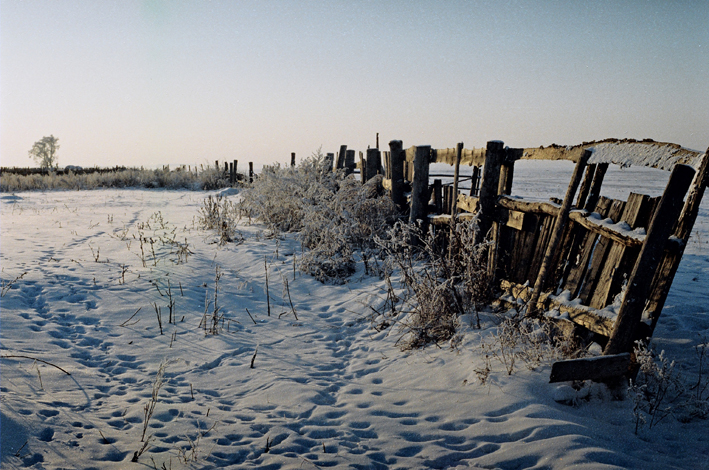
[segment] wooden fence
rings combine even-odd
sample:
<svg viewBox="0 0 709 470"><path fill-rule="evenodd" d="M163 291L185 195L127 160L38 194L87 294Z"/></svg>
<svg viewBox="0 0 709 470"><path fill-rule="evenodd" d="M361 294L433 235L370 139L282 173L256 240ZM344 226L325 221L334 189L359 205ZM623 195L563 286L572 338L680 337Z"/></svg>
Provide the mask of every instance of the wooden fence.
<svg viewBox="0 0 709 470"><path fill-rule="evenodd" d="M604 355L601 359L566 361L553 364L551 381L588 379L605 380L627 372L634 340L651 337L658 320L693 226L708 179L708 155L703 154L696 169L683 163L675 164L663 196L655 198L632 192L625 201L601 197L600 192L609 163L588 164L593 142L570 148L555 146L537 149L506 149L501 141L490 141L484 149L465 149L461 143L454 149L435 150L427 146L417 146L404 150L401 141L391 141L388 153L368 148L366 157L360 152L360 166L363 181L381 173L395 203L409 214L409 221L444 226L454 220L478 217L480 239L489 237L491 241L488 269L499 290L499 300L503 304L520 308L530 315L549 310L556 311L559 320L571 322L578 331L590 334L604 346ZM568 160L576 164L564 199L536 202L511 196L515 162L521 159ZM430 182L429 165L434 162L455 165L453 183L444 187L438 179ZM343 146L335 161L335 167L355 168L354 155ZM461 164L473 166L472 175L461 179L458 170ZM675 161L684 162L697 155L679 152ZM470 188L465 195L458 188L459 181L470 181ZM612 305L619 294L622 300L619 307Z"/></svg>

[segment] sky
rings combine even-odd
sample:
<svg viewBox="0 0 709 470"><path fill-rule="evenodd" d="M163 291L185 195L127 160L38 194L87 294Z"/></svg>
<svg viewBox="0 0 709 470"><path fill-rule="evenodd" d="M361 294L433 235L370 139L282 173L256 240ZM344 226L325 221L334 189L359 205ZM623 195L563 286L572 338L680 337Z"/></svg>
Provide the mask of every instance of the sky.
<svg viewBox="0 0 709 470"><path fill-rule="evenodd" d="M650 138L704 151L709 145L709 6L708 0L596 1L356 1L267 0L253 1L38 1L0 0L0 165L33 166L28 153L34 142L50 134L59 138L58 165L103 166L158 166L238 160L258 165L290 161L291 151L303 159L319 149L335 153L342 144L359 151L374 146L379 132L380 148L387 149L389 140L402 140L405 147L414 145L483 147L488 140L501 140L511 147L533 147L555 143L569 145L605 138Z"/></svg>

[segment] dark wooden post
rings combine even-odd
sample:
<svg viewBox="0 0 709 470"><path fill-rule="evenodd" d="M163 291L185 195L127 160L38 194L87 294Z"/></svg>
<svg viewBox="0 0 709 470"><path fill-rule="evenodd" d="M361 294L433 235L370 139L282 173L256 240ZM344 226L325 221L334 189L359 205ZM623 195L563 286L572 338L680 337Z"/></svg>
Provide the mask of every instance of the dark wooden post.
<svg viewBox="0 0 709 470"><path fill-rule="evenodd" d="M459 142L456 147L456 157L454 171L453 194L453 199L452 203L451 215L455 218L457 214L458 187L460 166L464 144L463 142Z"/></svg>
<svg viewBox="0 0 709 470"><path fill-rule="evenodd" d="M224 175L228 175L229 173L229 166L228 162L224 162L225 164L224 171Z"/></svg>
<svg viewBox="0 0 709 470"><path fill-rule="evenodd" d="M707 149L700 164L690 189L673 235L683 242L677 252L665 252L665 255L653 281L653 289L646 307L652 318L650 335L654 330L662 310L691 233L692 228L696 220L706 185L709 183L709 149Z"/></svg>
<svg viewBox="0 0 709 470"><path fill-rule="evenodd" d="M443 214L443 204L442 197L443 199L442 188L442 179L434 179L432 191L432 198L434 202L436 214Z"/></svg>
<svg viewBox="0 0 709 470"><path fill-rule="evenodd" d="M345 162L347 151L347 145L342 145L339 152L337 156L337 160L335 168L337 169L344 168L345 166Z"/></svg>
<svg viewBox="0 0 709 470"><path fill-rule="evenodd" d="M501 141L489 141L487 144L485 162L483 168L483 173L479 193L479 209L478 230L475 241L476 245L482 243L487 236L492 227L499 182L501 164L504 157L504 143Z"/></svg>
<svg viewBox="0 0 709 470"><path fill-rule="evenodd" d="M427 228L427 211L429 199L429 170L431 150L431 146L419 146L415 147L414 172L412 185L411 204L409 223L412 224L420 223L424 235Z"/></svg>
<svg viewBox="0 0 709 470"><path fill-rule="evenodd" d="M498 195L510 195L512 187L514 172L514 156L510 149L506 149L504 159L500 167L500 177L498 187Z"/></svg>
<svg viewBox="0 0 709 470"><path fill-rule="evenodd" d="M293 152L291 154L291 167L294 167L296 164L296 154L297 153Z"/></svg>
<svg viewBox="0 0 709 470"><path fill-rule="evenodd" d="M355 150L347 150L346 152L345 165L345 175L349 175L353 173L355 168L356 168L355 159Z"/></svg>
<svg viewBox="0 0 709 470"><path fill-rule="evenodd" d="M229 180L231 185L232 185L236 182L235 181L234 165L232 161L229 165Z"/></svg>
<svg viewBox="0 0 709 470"><path fill-rule="evenodd" d="M576 165L566 194L556 219L554 227L535 283L534 288L527 306L527 315L534 315L537 311L537 302L545 285L550 266L562 237L568 219L571 206L582 177L587 161L591 154L589 150L584 150Z"/></svg>
<svg viewBox="0 0 709 470"><path fill-rule="evenodd" d="M399 212L403 212L404 210L406 201L404 195L404 183L403 164L405 156L403 149L403 143L399 140L393 140L389 142L390 152L390 156L389 160L390 164L389 173L391 181L391 197Z"/></svg>
<svg viewBox="0 0 709 470"><path fill-rule="evenodd" d="M237 168L238 164L238 160L235 159L233 162L234 170L234 174L235 182L239 181L238 180L238 173Z"/></svg>
<svg viewBox="0 0 709 470"><path fill-rule="evenodd" d="M327 153L326 156L326 165L331 171L333 168L335 157L334 153Z"/></svg>
<svg viewBox="0 0 709 470"><path fill-rule="evenodd" d="M379 146L379 134L377 131L376 136L376 147L378 150Z"/></svg>
<svg viewBox="0 0 709 470"><path fill-rule="evenodd" d="M376 149L367 149L366 171L367 179L370 179L378 174L380 170L381 164L381 154L379 150L375 148Z"/></svg>
<svg viewBox="0 0 709 470"><path fill-rule="evenodd" d="M367 169L366 162L364 159L363 152L361 151L360 150L359 155L360 176L363 184L368 180L367 173Z"/></svg>
<svg viewBox="0 0 709 470"><path fill-rule="evenodd" d="M480 170L478 166L474 166L473 169L471 179L471 186L469 195L472 196L477 196L478 194L478 182L480 175Z"/></svg>
<svg viewBox="0 0 709 470"><path fill-rule="evenodd" d="M650 224L640 253L628 281L626 293L609 341L604 350L604 355L608 355L631 352L635 338L635 334L641 320L645 305L651 291L652 280L662 258L663 253L674 224L677 219L681 209L684 197L695 174L695 170L687 165L677 164L673 169L668 183Z"/></svg>
<svg viewBox="0 0 709 470"><path fill-rule="evenodd" d="M220 168L218 160L215 160L215 166L217 171L219 171L219 167Z"/></svg>
<svg viewBox="0 0 709 470"><path fill-rule="evenodd" d="M253 183L254 176L253 167L253 162L249 162L249 183Z"/></svg>

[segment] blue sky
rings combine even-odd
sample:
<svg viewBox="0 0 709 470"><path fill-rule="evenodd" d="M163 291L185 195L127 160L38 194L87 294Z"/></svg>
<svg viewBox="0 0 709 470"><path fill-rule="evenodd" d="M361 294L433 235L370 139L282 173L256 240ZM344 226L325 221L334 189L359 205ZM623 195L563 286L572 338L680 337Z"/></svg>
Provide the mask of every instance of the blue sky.
<svg viewBox="0 0 709 470"><path fill-rule="evenodd" d="M260 164L289 160L290 151L303 158L319 148L334 153L342 143L360 151L374 145L377 131L383 148L392 139L402 139L405 145L451 147L462 140L468 148L484 146L487 140L498 139L513 147L579 143L608 137L653 138L704 151L709 143L709 2L703 1L294 1L34 1L0 0L0 165L25 167L32 163L26 154L35 141L50 133L60 139L59 163L85 166L191 164L236 159Z"/></svg>

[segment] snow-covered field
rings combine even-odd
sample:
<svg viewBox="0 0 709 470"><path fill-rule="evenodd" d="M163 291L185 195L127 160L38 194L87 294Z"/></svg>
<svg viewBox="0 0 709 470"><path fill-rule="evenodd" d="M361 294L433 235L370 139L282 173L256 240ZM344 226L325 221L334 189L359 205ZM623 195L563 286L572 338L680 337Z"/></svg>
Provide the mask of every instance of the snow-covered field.
<svg viewBox="0 0 709 470"><path fill-rule="evenodd" d="M670 416L651 429L643 426L636 436L631 400L613 400L603 385L585 387L571 406L553 400L572 392L567 385L548 384L550 365L530 371L520 362L511 375L495 357L485 385L478 378L485 357L480 345L494 331L492 317L486 317L483 331L465 326L461 343L403 353L395 344L401 333L396 327L377 332L368 317L385 302L385 282L365 275L362 266L345 286L324 285L293 268L302 251L294 234L279 240L265 238L263 226L242 221L243 243L218 246L212 233L198 229L195 219L207 193L186 191L100 190L81 192L35 192L1 196L2 297L0 330L2 354L43 359L71 373L28 358L2 358L1 366L2 468L262 468L571 468L709 468L709 422L698 419L685 424ZM655 335L654 346L665 350L689 385L696 380L697 362L693 346L709 334L709 204L705 201ZM646 188L651 195L660 194L668 173L630 168L616 178L609 172L608 188L624 198L632 188ZM527 174L549 179L525 186L525 166L520 162L514 192L533 195L560 182L550 195L562 196L570 173L552 174L538 162L527 164ZM145 416L162 362L165 373L144 438L152 438L136 464L130 460L141 450ZM216 301L222 320L211 335L217 273L221 273ZM267 268L271 316L266 300ZM200 326L206 310L209 330ZM171 296L175 323L169 323ZM163 317L161 334L156 307Z"/></svg>

